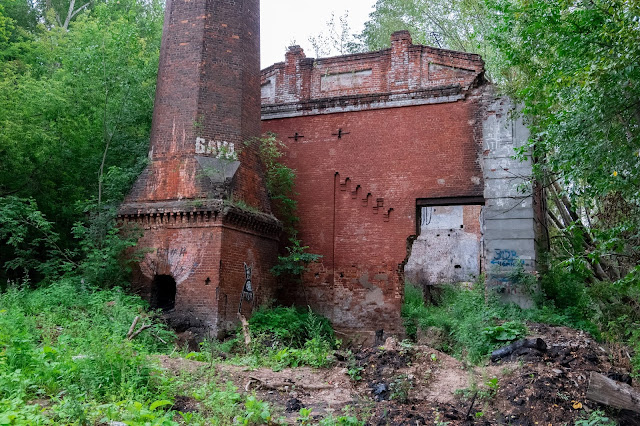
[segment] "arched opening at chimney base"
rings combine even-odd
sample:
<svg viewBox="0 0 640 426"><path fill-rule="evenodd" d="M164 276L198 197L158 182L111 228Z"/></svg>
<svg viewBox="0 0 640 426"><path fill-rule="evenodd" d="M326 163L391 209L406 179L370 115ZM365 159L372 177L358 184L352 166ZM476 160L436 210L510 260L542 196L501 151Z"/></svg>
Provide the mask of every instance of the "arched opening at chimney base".
<svg viewBox="0 0 640 426"><path fill-rule="evenodd" d="M155 309L161 309L164 311L169 311L175 307L176 289L176 283L173 277L169 275L156 275L152 284L151 307Z"/></svg>

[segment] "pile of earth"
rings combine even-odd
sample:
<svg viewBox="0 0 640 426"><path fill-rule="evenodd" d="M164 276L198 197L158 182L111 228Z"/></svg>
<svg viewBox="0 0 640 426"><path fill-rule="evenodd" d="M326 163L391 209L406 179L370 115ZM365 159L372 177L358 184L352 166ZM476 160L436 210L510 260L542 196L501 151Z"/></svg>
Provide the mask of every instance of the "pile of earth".
<svg viewBox="0 0 640 426"><path fill-rule="evenodd" d="M268 401L291 425L295 423L301 408L309 408L317 420L333 413L336 417L346 411L361 418L367 417L370 425L420 425L424 424L459 425L555 425L574 424L575 420L586 419L595 410L601 410L621 425L640 425L640 415L603 406L586 399L590 373L597 372L615 380L630 384L638 391L638 385L630 376L630 357L625 348L601 345L585 332L563 327L555 327L539 324L529 324L530 338L540 338L547 349L521 348L506 358L488 362L483 366L470 366L426 345L406 345L389 338L383 347L367 347L347 352L336 352L337 363L330 369L314 369L306 367L287 369L277 372L263 368L254 370L222 363L216 366L221 381L231 381L242 391L255 392L258 398ZM198 369L200 362L162 357L161 363L178 374L183 369ZM185 397L180 402L190 409L197 410L197 404Z"/></svg>

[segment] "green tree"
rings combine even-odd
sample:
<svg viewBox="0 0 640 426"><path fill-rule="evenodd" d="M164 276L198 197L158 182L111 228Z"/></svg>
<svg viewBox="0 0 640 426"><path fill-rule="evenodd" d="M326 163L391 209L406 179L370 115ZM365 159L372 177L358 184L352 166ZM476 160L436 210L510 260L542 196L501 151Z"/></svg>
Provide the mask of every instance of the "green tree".
<svg viewBox="0 0 640 426"><path fill-rule="evenodd" d="M33 199L44 214L54 225L54 230L60 237L60 246L73 249L77 243L71 230L82 237L84 251L88 247L86 238L94 238L95 250L103 250L112 241L113 211L145 164L152 113L163 13L159 1L122 0L118 2L99 3L74 16L67 27L40 24L30 33L23 27L24 37L11 39L0 52L0 105L0 157L0 196L15 196ZM80 220L88 222L92 232L80 233L74 224Z"/></svg>
<svg viewBox="0 0 640 426"><path fill-rule="evenodd" d="M361 34L357 36L364 50L372 51L390 47L390 36L394 31L409 30L415 43L429 45L442 48L480 54L486 60L488 73L491 77L497 70L499 58L493 45L489 43L487 37L491 32L491 20L484 0L378 0Z"/></svg>
<svg viewBox="0 0 640 426"><path fill-rule="evenodd" d="M487 0L494 24L491 39L501 55L501 75L508 77L503 80L505 91L522 104L532 135L530 146L539 160L537 167L538 176L546 182L551 199L550 220L558 231L559 244L554 245L555 252L568 266L596 279L614 281L637 269L640 258L640 208L640 27L637 22L640 11L639 3L620 0Z"/></svg>

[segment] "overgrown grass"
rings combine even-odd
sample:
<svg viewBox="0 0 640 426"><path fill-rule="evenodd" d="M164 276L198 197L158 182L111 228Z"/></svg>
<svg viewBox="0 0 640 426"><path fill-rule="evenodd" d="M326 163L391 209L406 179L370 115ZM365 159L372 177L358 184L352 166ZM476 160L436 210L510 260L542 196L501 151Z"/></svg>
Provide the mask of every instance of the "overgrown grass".
<svg viewBox="0 0 640 426"><path fill-rule="evenodd" d="M494 300L486 304L483 283L477 283L471 290L449 287L444 287L437 306L425 304L421 289L409 283L405 286L405 298L402 313L409 336L415 337L418 330L425 330L432 326L440 331L443 338L436 349L470 361L476 364L496 348L504 345L510 339L501 339L501 330L497 329L504 320L509 320L507 331L516 337L523 335L526 328L522 319L522 312L518 307L503 305Z"/></svg>
<svg viewBox="0 0 640 426"><path fill-rule="evenodd" d="M236 331L236 336L223 342L212 340L203 342L201 353L192 353L188 356L204 361L210 361L224 354L228 362L255 367L269 367L276 371L289 367L307 366L318 367L327 367L333 363L331 352L340 343L335 338L329 320L307 309L292 307L278 307L274 308L261 308L253 313L249 321L249 326L251 337L251 344L248 348L244 346L244 338L241 330Z"/></svg>
<svg viewBox="0 0 640 426"><path fill-rule="evenodd" d="M495 349L526 334L525 321L539 322L554 325L562 325L584 330L590 333L597 339L628 344L634 349L635 354L632 359L634 374L640 373L640 301L640 283L636 280L622 280L615 283L598 282L588 285L581 279L560 268L555 268L544 275L541 281L541 292L535 296L536 308L522 311L517 305L506 305L500 302L495 295L486 298L483 281L477 282L471 290L454 287L444 287L443 292L435 306L425 304L421 289L408 283L405 288L405 298L402 313L409 336L415 338L418 331L434 327L444 336L437 349L477 364L484 359Z"/></svg>
<svg viewBox="0 0 640 426"><path fill-rule="evenodd" d="M0 295L0 425L93 424L121 421L131 425L223 424L266 424L271 415L268 405L250 396L240 394L232 386L220 387L214 377L196 386L187 386L157 367L152 355L172 352L174 336L145 307L144 302L118 288L99 290L86 288L68 278L48 287L34 289L12 286ZM200 402L204 409L196 415L173 411L175 397L186 393ZM129 341L126 335L135 316L142 318L139 324L156 324Z"/></svg>

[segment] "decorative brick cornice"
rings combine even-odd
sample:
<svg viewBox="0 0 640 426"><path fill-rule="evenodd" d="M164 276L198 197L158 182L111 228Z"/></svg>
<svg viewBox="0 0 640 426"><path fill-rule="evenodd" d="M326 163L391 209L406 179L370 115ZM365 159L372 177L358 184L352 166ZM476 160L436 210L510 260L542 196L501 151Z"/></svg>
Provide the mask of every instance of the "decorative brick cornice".
<svg viewBox="0 0 640 426"><path fill-rule="evenodd" d="M188 227L211 226L229 226L244 230L249 230L267 236L276 237L282 232L282 226L278 219L271 215L257 211L245 209L228 201L219 199L207 200L185 200L165 202L129 203L121 206L118 213L118 222L125 224L134 224L143 228L158 227Z"/></svg>
<svg viewBox="0 0 640 426"><path fill-rule="evenodd" d="M404 107L406 106L454 102L465 98L466 90L458 84L403 93L387 93L363 94L331 97L306 101L280 104L262 104L262 120L322 114L327 114L343 112L369 110L385 108Z"/></svg>
<svg viewBox="0 0 640 426"><path fill-rule="evenodd" d="M243 229L250 229L264 235L278 236L282 231L282 224L278 219L271 215L256 211L247 210L232 204L226 204L222 210L222 215L223 225L227 226L231 226Z"/></svg>

